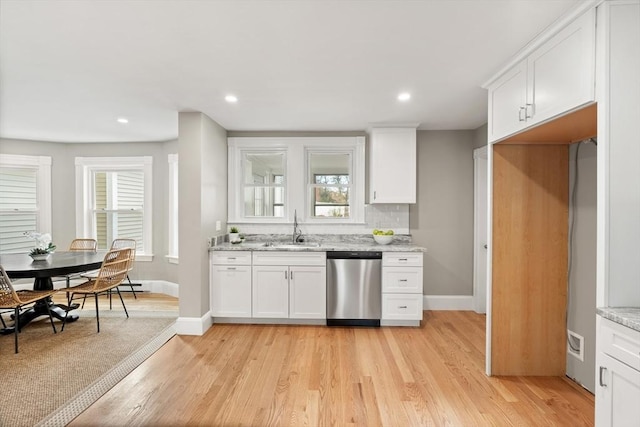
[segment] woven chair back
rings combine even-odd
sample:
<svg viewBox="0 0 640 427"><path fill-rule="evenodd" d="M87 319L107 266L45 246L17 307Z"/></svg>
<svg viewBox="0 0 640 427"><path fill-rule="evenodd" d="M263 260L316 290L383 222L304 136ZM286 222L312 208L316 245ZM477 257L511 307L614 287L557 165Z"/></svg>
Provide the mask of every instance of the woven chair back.
<svg viewBox="0 0 640 427"><path fill-rule="evenodd" d="M117 238L113 240L110 250L118 249L129 248L133 250L132 255L132 260L135 261L136 244L136 240L127 238ZM134 267L132 263L131 268Z"/></svg>
<svg viewBox="0 0 640 427"><path fill-rule="evenodd" d="M13 308L20 304L20 300L13 287L11 281L8 276L6 272L2 266L0 266L0 308Z"/></svg>
<svg viewBox="0 0 640 427"><path fill-rule="evenodd" d="M128 248L123 249L110 250L105 256L102 265L94 282L94 291L99 292L113 288L121 283L126 277L129 270L129 266L132 261L132 249Z"/></svg>
<svg viewBox="0 0 640 427"><path fill-rule="evenodd" d="M82 238L78 238L73 240L69 248L69 251L97 251L97 240L93 239Z"/></svg>

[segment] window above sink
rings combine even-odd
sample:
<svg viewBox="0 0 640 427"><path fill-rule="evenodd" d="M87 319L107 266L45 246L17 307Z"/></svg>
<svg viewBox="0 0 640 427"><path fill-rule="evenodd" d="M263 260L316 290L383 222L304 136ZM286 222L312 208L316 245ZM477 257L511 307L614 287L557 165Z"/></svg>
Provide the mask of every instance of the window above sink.
<svg viewBox="0 0 640 427"><path fill-rule="evenodd" d="M364 137L235 137L228 139L228 164L229 168L228 211L230 223L290 223L296 210L303 223L327 224L364 222L365 179L364 166Z"/></svg>

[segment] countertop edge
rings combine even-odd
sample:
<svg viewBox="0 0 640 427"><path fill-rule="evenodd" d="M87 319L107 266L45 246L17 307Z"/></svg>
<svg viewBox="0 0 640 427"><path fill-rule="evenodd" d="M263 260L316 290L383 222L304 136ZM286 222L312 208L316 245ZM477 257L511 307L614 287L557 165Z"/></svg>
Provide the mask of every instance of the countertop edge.
<svg viewBox="0 0 640 427"><path fill-rule="evenodd" d="M417 245L397 244L382 245L374 244L356 244L334 243L324 243L317 247L282 248L276 246L270 247L260 246L256 243L251 243L247 244L243 243L238 244L225 243L211 247L207 250L210 252L225 251L275 251L298 252L317 252L340 251L368 251L391 252L427 252L426 248Z"/></svg>
<svg viewBox="0 0 640 427"><path fill-rule="evenodd" d="M640 307L604 307L596 309L596 313L602 317L636 331L640 332Z"/></svg>

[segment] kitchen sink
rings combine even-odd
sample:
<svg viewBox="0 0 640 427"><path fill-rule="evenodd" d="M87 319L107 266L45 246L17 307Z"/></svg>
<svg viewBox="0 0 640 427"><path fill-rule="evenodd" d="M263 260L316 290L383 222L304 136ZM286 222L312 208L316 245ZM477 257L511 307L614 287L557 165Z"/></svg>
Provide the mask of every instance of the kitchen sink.
<svg viewBox="0 0 640 427"><path fill-rule="evenodd" d="M320 243L311 242L293 243L273 243L269 242L262 245L265 247L272 247L276 249L283 249L290 250L295 249L318 248L320 247Z"/></svg>

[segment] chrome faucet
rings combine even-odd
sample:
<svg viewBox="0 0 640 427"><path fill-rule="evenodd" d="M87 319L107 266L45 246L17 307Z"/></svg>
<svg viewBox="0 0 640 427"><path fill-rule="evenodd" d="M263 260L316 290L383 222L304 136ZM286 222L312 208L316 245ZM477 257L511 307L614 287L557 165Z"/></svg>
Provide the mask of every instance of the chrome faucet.
<svg viewBox="0 0 640 427"><path fill-rule="evenodd" d="M299 230L299 225L297 221L297 210L294 210L294 218L292 242L293 244L303 241L302 237L302 233L300 229Z"/></svg>

